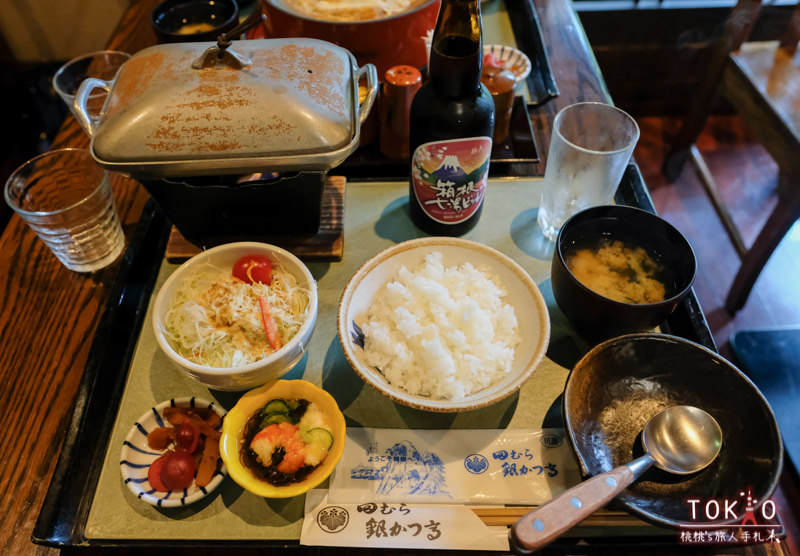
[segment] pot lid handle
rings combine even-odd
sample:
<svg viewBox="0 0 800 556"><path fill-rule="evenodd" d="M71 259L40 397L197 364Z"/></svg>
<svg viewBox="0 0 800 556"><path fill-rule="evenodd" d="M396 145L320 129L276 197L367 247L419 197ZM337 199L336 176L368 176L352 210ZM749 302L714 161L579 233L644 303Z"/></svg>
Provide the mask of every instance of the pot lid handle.
<svg viewBox="0 0 800 556"><path fill-rule="evenodd" d="M243 34L260 23L266 20L266 16L255 11L247 19L226 33L219 34L216 46L209 47L203 54L192 63L193 69L200 69L218 66L225 66L235 69L241 69L253 64L250 59L232 50L227 50L233 42L227 37L237 37Z"/></svg>

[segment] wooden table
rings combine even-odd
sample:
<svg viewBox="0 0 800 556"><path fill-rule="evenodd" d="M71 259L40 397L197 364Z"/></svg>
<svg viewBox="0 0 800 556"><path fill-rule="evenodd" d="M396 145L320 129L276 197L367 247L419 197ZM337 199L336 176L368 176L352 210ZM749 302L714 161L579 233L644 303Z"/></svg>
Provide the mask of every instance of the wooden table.
<svg viewBox="0 0 800 556"><path fill-rule="evenodd" d="M2 345L0 352L0 400L3 406L0 471L0 550L4 554L51 554L57 550L36 545L30 541L63 441L75 432L68 429L73 411L87 402L79 388L107 301L116 298L135 270L121 261L91 276L67 271L19 218L14 215L0 238L0 274ZM552 119L560 108L577 101L608 100L609 96L579 22L568 0L535 0L551 64L561 94L531 115L537 145L546 153ZM156 42L148 21L151 9L159 0L138 0L123 16L108 47L134 53ZM129 241L134 235L148 199L148 193L134 180L115 177L113 183L118 209ZM795 535L797 524L792 501L797 501L797 487L787 473L777 494L782 517ZM71 115L65 122L53 145L88 147L88 139ZM748 548L745 552L755 554L788 554L795 541L792 535L785 544ZM709 549L705 552L716 554L743 553L736 550ZM543 163L535 169L542 173Z"/></svg>

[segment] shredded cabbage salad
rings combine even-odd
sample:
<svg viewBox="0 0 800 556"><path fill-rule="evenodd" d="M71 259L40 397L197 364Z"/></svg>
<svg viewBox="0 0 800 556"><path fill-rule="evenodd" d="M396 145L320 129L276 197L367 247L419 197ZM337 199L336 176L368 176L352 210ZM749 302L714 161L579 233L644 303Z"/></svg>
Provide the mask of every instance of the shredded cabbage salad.
<svg viewBox="0 0 800 556"><path fill-rule="evenodd" d="M306 319L309 308L309 291L298 284L296 277L274 263L271 284L254 283L248 284L232 276L230 272L206 262L194 270L181 284L163 319L165 335L170 345L182 356L195 363L217 367L236 367L259 361L273 352L267 340L258 299L262 295L269 304L283 346L294 337Z"/></svg>

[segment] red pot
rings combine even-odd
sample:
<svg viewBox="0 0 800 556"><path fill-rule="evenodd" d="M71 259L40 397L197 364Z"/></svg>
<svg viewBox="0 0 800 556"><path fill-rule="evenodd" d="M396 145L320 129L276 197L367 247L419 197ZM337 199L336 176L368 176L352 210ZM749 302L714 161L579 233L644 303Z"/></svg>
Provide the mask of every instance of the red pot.
<svg viewBox="0 0 800 556"><path fill-rule="evenodd" d="M274 38L307 37L325 40L340 46L352 52L360 65L370 63L376 66L379 78L383 80L385 70L401 63L419 68L427 64L427 54L423 38L435 25L441 0L426 0L420 7L383 19L355 22L324 21L295 13L286 8L283 0L263 0L262 11L268 16L265 24L248 34L248 38Z"/></svg>

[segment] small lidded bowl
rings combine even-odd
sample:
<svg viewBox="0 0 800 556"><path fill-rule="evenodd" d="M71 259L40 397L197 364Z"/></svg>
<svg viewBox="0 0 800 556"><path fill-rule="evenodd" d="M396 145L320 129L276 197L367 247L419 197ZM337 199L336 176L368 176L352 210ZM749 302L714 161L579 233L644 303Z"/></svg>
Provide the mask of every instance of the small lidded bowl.
<svg viewBox="0 0 800 556"><path fill-rule="evenodd" d="M151 24L160 43L167 43L201 41L214 41L221 34L231 30L239 23L239 8L236 0L165 0L154 9L151 15Z"/></svg>
<svg viewBox="0 0 800 556"><path fill-rule="evenodd" d="M244 391L264 384L289 372L304 356L315 325L318 311L318 298L316 282L307 267L296 257L282 248L258 242L238 242L209 249L189 259L170 275L159 291L154 304L152 322L154 334L161 349L180 371L209 388L227 391ZM292 299L304 301L293 318L303 322L291 338L282 338L278 349L257 360L229 366L213 366L205 361L212 359L211 355L180 354L174 339L179 334L210 350L216 345L230 345L243 350L239 333L232 324L229 329L230 342L209 331L220 322L207 323L198 310L200 303L213 306L225 320L230 305L216 300L228 300L230 296L214 284L209 288L198 288L196 293L187 297L187 292L193 292L192 280L211 282L208 278L197 273L207 268L222 280L232 273L235 264L243 257L252 255L264 257L271 262L274 284L277 269L283 271L291 278L280 282L293 284L284 288L297 294ZM264 333L263 341L269 340L266 326L259 320L260 302L251 300L256 305L250 315L256 314L255 326L251 318L241 335L248 337ZM175 329L186 322L190 333L196 326L203 327L203 333L198 332L196 336L188 336L185 328ZM168 312L177 308L176 299L181 299L179 320L172 320ZM248 317L241 312L234 314L233 324L246 321ZM278 307L267 308L279 328ZM232 297L236 302L243 301L236 296ZM239 358L235 354L231 361Z"/></svg>
<svg viewBox="0 0 800 556"><path fill-rule="evenodd" d="M343 454L346 435L345 419L335 400L328 392L305 380L276 380L245 394L228 413L223 424L220 446L221 456L231 478L248 492L267 498L287 498L300 495L317 486L329 477ZM331 442L324 459L299 481L277 486L260 477L245 461L244 451L249 450L245 436L249 430L248 423L253 419L276 415L281 412L263 413L271 405L294 402L304 400L313 403L322 414L331 437ZM274 441L277 446L287 448L280 438ZM302 419L299 433L304 434L309 431L302 431Z"/></svg>
<svg viewBox="0 0 800 556"><path fill-rule="evenodd" d="M629 333L650 331L663 322L689 293L695 278L697 263L692 247L684 236L664 219L641 209L619 205L591 207L576 214L566 221L558 234L551 267L551 280L555 300L578 334L588 341L595 342Z"/></svg>

